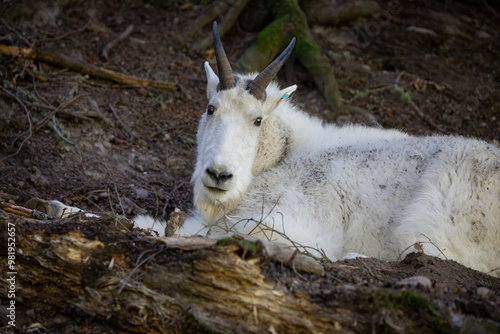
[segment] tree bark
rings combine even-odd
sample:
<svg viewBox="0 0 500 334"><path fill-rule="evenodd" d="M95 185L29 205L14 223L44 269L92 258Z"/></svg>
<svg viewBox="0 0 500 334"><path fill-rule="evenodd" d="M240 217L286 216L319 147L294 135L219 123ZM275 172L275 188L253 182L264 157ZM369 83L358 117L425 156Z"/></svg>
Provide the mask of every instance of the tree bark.
<svg viewBox="0 0 500 334"><path fill-rule="evenodd" d="M13 263L8 262L6 242L2 242L0 251L1 281L10 283L0 285L0 305L15 305L16 329L21 332L41 328L48 332L61 332L180 333L354 333L379 332L410 333L433 332L459 332L459 328L450 321L459 310L449 313L447 303L436 304L417 292L361 283L359 271L366 269L366 280L379 277L376 266L371 269L362 261L356 261L363 267L336 263L329 264L330 274L325 276L298 273L269 258L258 242L231 238L216 241L204 238L159 238L149 236L139 230L130 231L131 225L126 219L115 216L92 218L77 215L63 220L44 222L0 211L0 237L6 241L8 228L15 226L15 249ZM484 320L479 316L466 318L462 325L481 329L498 330L500 325L494 321ZM410 265L421 265L427 261L443 261L411 253ZM390 280L390 274L401 278L401 273L391 270L380 261L382 275ZM0 329L13 330L6 324L5 306L0 311ZM484 274L478 272L482 285L487 281ZM15 298L10 294L14 276ZM490 317L497 317L493 308ZM472 275L465 268L465 275Z"/></svg>
<svg viewBox="0 0 500 334"><path fill-rule="evenodd" d="M281 271L280 266L270 262L253 243L227 239L217 242L201 238L192 242L175 242L169 246L140 234L128 232L122 222L114 218L101 219L77 217L64 221L45 223L0 212L0 228L5 231L9 222L16 226L16 301L18 321L27 323L39 321L25 316L38 308L44 309L44 316L54 317L60 313L72 318L77 314L84 318L92 317L107 322L113 330L135 333L202 332L266 332L272 327L277 333L336 332L334 323L351 324L360 320L351 312L327 312L323 307L312 302L306 295L298 297L269 277L269 270ZM7 295L3 284L0 294L3 306ZM7 268L7 258L3 253L0 262L3 268Z"/></svg>
<svg viewBox="0 0 500 334"><path fill-rule="evenodd" d="M343 107L341 95L338 86L333 70L328 63L328 61L313 38L310 32L306 16L295 0L275 0L269 2L269 7L275 20L259 33L256 43L246 50L239 60L238 66L247 71L261 71L282 51L293 37L297 37L296 47L294 51L297 58L306 69L311 76L317 87L329 105L337 110Z"/></svg>

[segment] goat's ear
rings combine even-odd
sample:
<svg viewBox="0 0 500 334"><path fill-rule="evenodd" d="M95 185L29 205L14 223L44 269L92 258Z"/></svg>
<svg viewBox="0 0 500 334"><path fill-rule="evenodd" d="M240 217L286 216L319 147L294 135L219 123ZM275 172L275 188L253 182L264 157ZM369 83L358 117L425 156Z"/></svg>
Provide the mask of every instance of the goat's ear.
<svg viewBox="0 0 500 334"><path fill-rule="evenodd" d="M207 97L209 101L216 93L219 82L219 78L218 77L212 69L209 63L205 61L204 65L207 77Z"/></svg>
<svg viewBox="0 0 500 334"><path fill-rule="evenodd" d="M268 95L264 104L268 106L265 108L269 114L280 102L289 98L290 98L293 93L297 88L297 84L292 86L288 87L275 93L269 94Z"/></svg>

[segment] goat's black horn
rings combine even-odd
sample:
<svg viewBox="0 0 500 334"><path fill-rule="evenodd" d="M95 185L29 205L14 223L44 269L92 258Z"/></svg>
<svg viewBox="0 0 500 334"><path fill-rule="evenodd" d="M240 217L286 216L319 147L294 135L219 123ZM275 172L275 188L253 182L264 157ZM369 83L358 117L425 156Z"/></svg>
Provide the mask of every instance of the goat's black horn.
<svg viewBox="0 0 500 334"><path fill-rule="evenodd" d="M224 90L229 89L235 86L235 81L233 73L230 64L223 47L220 38L217 27L217 24L214 20L213 27L213 41L218 70L219 80L219 90Z"/></svg>
<svg viewBox="0 0 500 334"><path fill-rule="evenodd" d="M287 48L268 66L258 75L255 79L248 83L247 88L250 93L256 98L262 101L266 100L266 94L265 90L274 77L284 64L290 55L294 47L296 39L294 37Z"/></svg>

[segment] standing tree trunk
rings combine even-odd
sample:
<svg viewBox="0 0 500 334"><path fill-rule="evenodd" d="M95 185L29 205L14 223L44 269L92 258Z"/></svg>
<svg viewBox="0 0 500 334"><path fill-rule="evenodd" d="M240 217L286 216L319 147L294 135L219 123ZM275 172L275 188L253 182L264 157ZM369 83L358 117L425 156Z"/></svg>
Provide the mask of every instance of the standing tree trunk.
<svg viewBox="0 0 500 334"><path fill-rule="evenodd" d="M297 37L296 47L294 52L297 58L306 69L311 76L317 87L329 105L338 110L343 108L342 99L333 70L317 44L314 40L310 32L306 16L296 1L292 0L272 0L268 4L274 19L268 26L259 33L256 44L247 49L241 57L239 61L239 66L245 70L260 71L266 67L286 46L293 37Z"/></svg>

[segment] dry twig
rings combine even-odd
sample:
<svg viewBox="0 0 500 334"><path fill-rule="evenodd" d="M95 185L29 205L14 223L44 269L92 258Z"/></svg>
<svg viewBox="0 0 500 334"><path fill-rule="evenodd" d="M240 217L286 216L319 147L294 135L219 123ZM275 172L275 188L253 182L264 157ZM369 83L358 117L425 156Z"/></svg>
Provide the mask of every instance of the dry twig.
<svg viewBox="0 0 500 334"><path fill-rule="evenodd" d="M56 218L52 216L37 210L27 208L19 206L4 202L0 202L0 208L7 212L13 213L19 215L30 218L32 218L40 220L52 220Z"/></svg>
<svg viewBox="0 0 500 334"><path fill-rule="evenodd" d="M48 38L44 40L46 41L56 41L64 38L72 34L83 32L90 24L92 21L92 19L91 19L83 26L82 27L72 31L70 31L59 36L52 38Z"/></svg>
<svg viewBox="0 0 500 334"><path fill-rule="evenodd" d="M102 50L101 51L101 58L106 61L108 60L108 55L109 51L121 41L128 37L132 32L134 29L134 25L132 24L128 26L126 30L119 35L114 39L104 46Z"/></svg>
<svg viewBox="0 0 500 334"><path fill-rule="evenodd" d="M128 127L120 118L116 112L115 108L110 104L109 103L108 106L112 112L114 116L120 124L126 131L130 136L134 138L138 138L137 134Z"/></svg>
<svg viewBox="0 0 500 334"><path fill-rule="evenodd" d="M66 138L64 136L59 130L57 126L57 121L55 115L55 114L59 108L56 108L51 118L52 120L52 124L54 132L63 140L68 143L76 147L78 145L77 144ZM35 77L33 77L33 88L38 98L39 98L50 106L55 108L49 101L39 94L38 89L37 91Z"/></svg>
<svg viewBox="0 0 500 334"><path fill-rule="evenodd" d="M86 96L88 95L77 95L72 99L64 103L56 108L52 106L53 110L53 111L43 118L35 127L35 132L39 130L47 121L55 115L61 110L67 107L73 103L77 100L82 97Z"/></svg>

